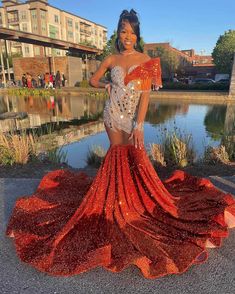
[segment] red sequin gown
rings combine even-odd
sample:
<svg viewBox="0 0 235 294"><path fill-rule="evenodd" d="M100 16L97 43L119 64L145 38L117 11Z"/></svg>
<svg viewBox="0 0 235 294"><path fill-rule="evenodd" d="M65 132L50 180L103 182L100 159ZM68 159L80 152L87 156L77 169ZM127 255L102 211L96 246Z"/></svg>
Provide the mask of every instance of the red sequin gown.
<svg viewBox="0 0 235 294"><path fill-rule="evenodd" d="M85 173L73 173L67 170L58 170L47 174L42 180L35 193L17 200L7 228L7 235L14 238L17 253L21 260L50 275L69 276L83 272L99 266L113 272L119 272L131 265L136 265L146 278L155 278L169 274L183 273L192 264L203 262L207 259L207 247L219 247L223 239L228 236L228 227L235 226L235 202L231 195L223 193L214 187L209 180L191 176L181 171L176 171L166 182L162 183L150 162L145 150L136 149L133 145L115 145L110 147L95 178L91 179ZM143 67L130 73L134 76L139 69L146 78Z"/></svg>

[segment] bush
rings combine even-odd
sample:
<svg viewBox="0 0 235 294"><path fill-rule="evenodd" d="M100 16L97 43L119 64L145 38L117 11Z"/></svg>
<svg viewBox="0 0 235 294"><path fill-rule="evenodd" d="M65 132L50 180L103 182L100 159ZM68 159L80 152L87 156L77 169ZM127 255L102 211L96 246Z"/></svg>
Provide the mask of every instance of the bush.
<svg viewBox="0 0 235 294"><path fill-rule="evenodd" d="M171 82L166 82L164 83L163 84L163 89L186 90L203 90L201 91L207 90L211 90L216 91L214 90L223 91L228 91L229 89L229 85L227 84L221 83L203 84L186 84L179 82L175 83Z"/></svg>
<svg viewBox="0 0 235 294"><path fill-rule="evenodd" d="M225 163L225 164L229 162L229 156L225 149L225 146L222 145L218 147L214 147L208 146L205 151L204 156L204 161L207 163L212 164L221 163Z"/></svg>
<svg viewBox="0 0 235 294"><path fill-rule="evenodd" d="M79 82L77 82L75 83L75 87L81 87L86 88L90 87L89 82L88 80L83 80Z"/></svg>
<svg viewBox="0 0 235 294"><path fill-rule="evenodd" d="M28 135L25 133L19 134L7 134L7 135L0 133L0 165L26 164L29 160L31 158L35 156L36 156L36 142L35 138L31 135L32 134Z"/></svg>

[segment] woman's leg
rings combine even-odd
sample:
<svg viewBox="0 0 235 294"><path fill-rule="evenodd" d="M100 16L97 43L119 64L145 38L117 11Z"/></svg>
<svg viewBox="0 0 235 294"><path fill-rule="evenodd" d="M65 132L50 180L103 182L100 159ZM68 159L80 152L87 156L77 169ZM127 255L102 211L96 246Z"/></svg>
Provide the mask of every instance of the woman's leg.
<svg viewBox="0 0 235 294"><path fill-rule="evenodd" d="M133 140L129 140L129 138L130 134L127 133L122 130L115 130L115 131L111 129L105 125L105 128L109 138L110 144L110 146L115 145L124 145L133 144Z"/></svg>

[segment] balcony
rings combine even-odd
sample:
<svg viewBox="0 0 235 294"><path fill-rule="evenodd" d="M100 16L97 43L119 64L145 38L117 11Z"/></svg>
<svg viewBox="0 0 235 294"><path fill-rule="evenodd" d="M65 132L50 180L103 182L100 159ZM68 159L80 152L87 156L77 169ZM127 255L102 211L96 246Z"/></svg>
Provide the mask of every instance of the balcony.
<svg viewBox="0 0 235 294"><path fill-rule="evenodd" d="M80 28L80 32L85 34L89 36L91 36L92 33L90 33L92 32L83 28Z"/></svg>
<svg viewBox="0 0 235 294"><path fill-rule="evenodd" d="M8 18L8 22L9 24L12 23L18 23L19 22L19 18L17 17L13 17L15 18Z"/></svg>

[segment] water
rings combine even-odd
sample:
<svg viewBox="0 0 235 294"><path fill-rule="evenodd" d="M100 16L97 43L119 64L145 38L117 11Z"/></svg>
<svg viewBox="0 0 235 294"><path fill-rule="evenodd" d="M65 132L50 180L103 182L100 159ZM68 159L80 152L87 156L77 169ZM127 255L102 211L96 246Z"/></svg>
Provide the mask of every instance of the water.
<svg viewBox="0 0 235 294"><path fill-rule="evenodd" d="M86 164L86 157L88 149L95 145L99 145L106 149L109 145L108 138L104 130L103 123L96 119L102 119L102 112L105 102L105 98L82 96L76 97L64 96L44 98L45 97L20 97L2 96L0 99L0 118L3 113L21 112L26 112L28 116L20 120L14 118L0 119L0 129L4 131L23 128L27 129L48 128L48 126L54 126L51 129L55 135L58 145L62 145L68 142L71 142L61 148L67 152L68 164L74 167L84 167ZM149 143L159 143L162 137L166 131L173 130L192 135L193 142L198 158L202 155L207 145L216 146L220 143L221 135L225 132L230 132L234 130L235 120L235 104L212 104L207 102L199 104L195 103L185 103L175 100L162 100L154 98L150 102L145 124L145 144L148 149ZM92 118L92 123L81 126L81 124L87 123Z"/></svg>

